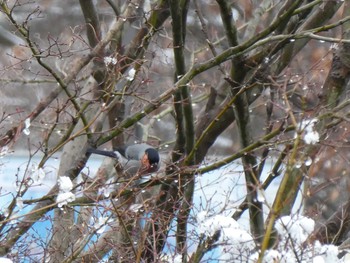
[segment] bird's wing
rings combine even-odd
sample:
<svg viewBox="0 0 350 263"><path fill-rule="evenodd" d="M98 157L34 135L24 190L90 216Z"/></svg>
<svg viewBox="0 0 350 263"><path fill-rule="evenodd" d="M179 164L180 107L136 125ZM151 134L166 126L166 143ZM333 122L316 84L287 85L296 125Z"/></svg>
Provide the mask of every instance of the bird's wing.
<svg viewBox="0 0 350 263"><path fill-rule="evenodd" d="M96 154L110 157L118 159L121 157L118 154L118 153L112 151L108 151L91 148L89 148L88 147L87 152Z"/></svg>
<svg viewBox="0 0 350 263"><path fill-rule="evenodd" d="M123 157L127 158L126 154L126 150L127 146L123 145L125 146L119 146L113 149L116 151L120 153Z"/></svg>

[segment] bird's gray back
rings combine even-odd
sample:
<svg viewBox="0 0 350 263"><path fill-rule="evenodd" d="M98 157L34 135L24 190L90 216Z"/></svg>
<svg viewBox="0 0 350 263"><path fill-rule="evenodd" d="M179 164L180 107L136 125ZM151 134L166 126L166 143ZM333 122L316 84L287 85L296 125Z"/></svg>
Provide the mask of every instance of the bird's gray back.
<svg viewBox="0 0 350 263"><path fill-rule="evenodd" d="M125 157L129 159L137 160L141 160L146 150L146 149L153 148L153 147L145 143L140 143L142 144L136 144L128 146L125 151Z"/></svg>

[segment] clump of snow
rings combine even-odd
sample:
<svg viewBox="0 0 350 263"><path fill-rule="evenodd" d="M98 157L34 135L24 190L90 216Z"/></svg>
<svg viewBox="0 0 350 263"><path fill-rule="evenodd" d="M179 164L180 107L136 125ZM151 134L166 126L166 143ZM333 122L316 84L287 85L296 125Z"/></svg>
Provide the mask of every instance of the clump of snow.
<svg viewBox="0 0 350 263"><path fill-rule="evenodd" d="M343 262L342 260L338 258L339 251L337 246L330 244L323 245L318 242L318 241L314 243L313 251L308 252L311 257L313 252L314 255L318 255L316 257L320 258L321 256L324 261L323 262L327 263L340 262L338 263ZM314 262L316 262L315 259ZM321 262L323 261L318 261Z"/></svg>
<svg viewBox="0 0 350 263"><path fill-rule="evenodd" d="M315 130L315 124L318 120L314 118L315 119L307 119L302 121L299 125L299 130L303 132L303 136L302 137L305 143L308 144L315 144L319 142L320 137L319 133Z"/></svg>
<svg viewBox="0 0 350 263"><path fill-rule="evenodd" d="M58 203L58 207L61 208L65 205L67 205L69 203L74 201L75 200L75 196L74 194L70 192L65 192L67 193L60 193L57 195L56 202Z"/></svg>
<svg viewBox="0 0 350 263"><path fill-rule="evenodd" d="M221 215L217 215L210 217L208 216L206 211L204 211L197 214L197 221L199 225L199 230L198 230L200 234L207 234L205 235L210 236L214 235L217 230L221 230L225 228L228 228L237 229L240 227L238 223L233 219L232 218Z"/></svg>
<svg viewBox="0 0 350 263"><path fill-rule="evenodd" d="M305 242L307 238L312 232L314 230L315 224L314 220L311 219L303 216L299 216L295 218L293 218L290 216L282 216L276 223L275 227L280 236L285 237L285 238L287 242L291 239L293 240L290 240L296 244L294 245L300 246Z"/></svg>
<svg viewBox="0 0 350 263"><path fill-rule="evenodd" d="M126 77L127 80L130 81L134 80L135 74L136 74L136 70L133 68L131 68L128 72L127 76Z"/></svg>
<svg viewBox="0 0 350 263"><path fill-rule="evenodd" d="M272 250L267 250L265 253L263 260L264 263L277 262L282 262L283 254L281 253L277 250L271 249ZM259 253L258 252L254 252L249 258L248 262L255 262L257 261L259 257Z"/></svg>
<svg viewBox="0 0 350 263"><path fill-rule="evenodd" d="M118 61L117 60L116 58L112 57L104 57L104 59L103 59L106 66L107 66L111 65L109 64L116 65Z"/></svg>
<svg viewBox="0 0 350 263"><path fill-rule="evenodd" d="M25 118L24 124L25 126L23 130L23 133L28 136L29 134L30 136L30 132L29 127L31 126L30 119L31 118L27 118L26 120Z"/></svg>
<svg viewBox="0 0 350 263"><path fill-rule="evenodd" d="M0 263L13 263L13 261L9 259L4 257L0 257Z"/></svg>
<svg viewBox="0 0 350 263"><path fill-rule="evenodd" d="M220 236L218 242L224 244L220 247L221 251L221 255L220 259L224 260L233 261L240 261L245 262L248 258L252 251L256 247L254 241L251 235L235 220L233 218L221 215L208 216L207 211L202 212L198 213L197 218L199 233L208 236L212 236L218 231L220 231Z"/></svg>
<svg viewBox="0 0 350 263"><path fill-rule="evenodd" d="M280 241L275 249L266 251L264 255L264 262L270 262L293 263L297 262L324 263L338 263L345 262L344 260L338 258L339 251L337 246L331 245L323 245L317 241L315 243L305 246L304 242L314 229L315 223L313 219L299 215L294 217L288 216L284 216L277 221L275 227L278 232L280 239ZM250 259L253 263L257 258L259 253L254 253Z"/></svg>
<svg viewBox="0 0 350 263"><path fill-rule="evenodd" d="M69 177L65 176L62 176L58 178L59 192L57 196L56 201L58 203L58 207L61 208L71 202L75 200L76 197L75 196L72 192L70 192L73 188L73 184Z"/></svg>
<svg viewBox="0 0 350 263"><path fill-rule="evenodd" d="M294 263L298 262L309 263L339 263L350 262L343 259L338 258L339 252L338 247L333 245L324 245L317 241L315 243L306 245L305 242L309 236L313 231L315 227L315 221L307 217L299 215L293 216L284 216L277 220L275 226L279 236L279 243L272 249L265 251L264 257L262 262L267 263L273 262L286 263ZM260 250L256 245L250 233L243 228L239 223L230 217L219 215L215 215L209 216L207 211L202 211L197 214L198 233L206 236L211 237L219 231L220 235L219 239L215 243L219 256L219 260L225 262L245 262L252 263L257 261L260 255Z"/></svg>
<svg viewBox="0 0 350 263"><path fill-rule="evenodd" d="M69 177L65 176L62 176L58 178L58 182L59 188L61 192L68 192L72 190L73 188L73 184Z"/></svg>
<svg viewBox="0 0 350 263"><path fill-rule="evenodd" d="M304 163L306 167L307 166L310 166L311 165L313 161L310 156L308 157L307 158Z"/></svg>
<svg viewBox="0 0 350 263"><path fill-rule="evenodd" d="M312 263L324 263L325 262L322 256L316 256L315 258L314 256Z"/></svg>
<svg viewBox="0 0 350 263"><path fill-rule="evenodd" d="M263 203L266 201L265 194L265 193L264 189L260 188L258 188L257 193L257 201Z"/></svg>

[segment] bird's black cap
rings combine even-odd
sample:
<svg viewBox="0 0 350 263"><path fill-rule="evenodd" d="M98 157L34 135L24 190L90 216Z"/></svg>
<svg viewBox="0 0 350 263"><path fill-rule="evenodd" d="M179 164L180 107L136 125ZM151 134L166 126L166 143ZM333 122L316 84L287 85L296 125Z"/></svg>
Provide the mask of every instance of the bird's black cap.
<svg viewBox="0 0 350 263"><path fill-rule="evenodd" d="M149 149L145 149L147 150L145 151L148 157L149 162L151 165L156 164L158 164L160 159L158 151L153 148L147 148Z"/></svg>

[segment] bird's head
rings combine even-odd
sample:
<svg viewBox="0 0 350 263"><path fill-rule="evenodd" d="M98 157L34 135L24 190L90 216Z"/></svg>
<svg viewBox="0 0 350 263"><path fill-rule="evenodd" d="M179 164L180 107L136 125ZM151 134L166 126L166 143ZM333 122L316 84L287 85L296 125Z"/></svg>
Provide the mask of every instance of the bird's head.
<svg viewBox="0 0 350 263"><path fill-rule="evenodd" d="M149 172L154 172L158 170L158 166L160 158L159 155L158 151L152 148L147 148L149 149L146 149L142 159L142 166Z"/></svg>

